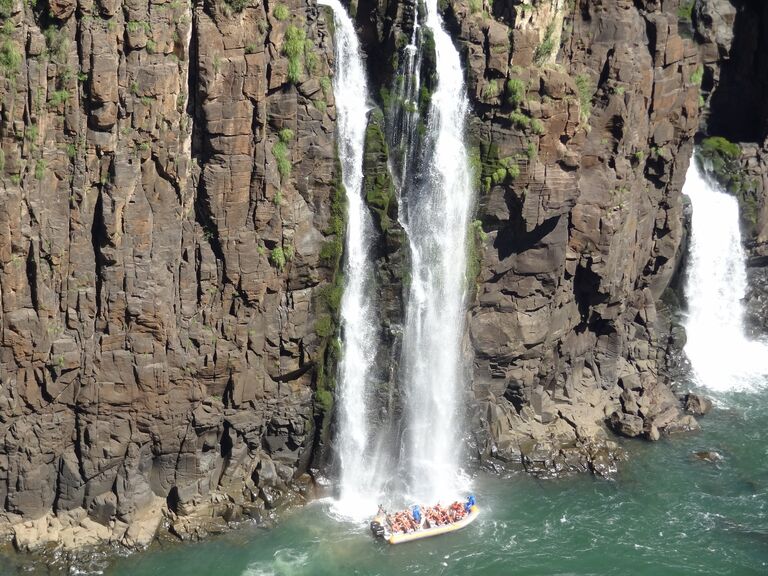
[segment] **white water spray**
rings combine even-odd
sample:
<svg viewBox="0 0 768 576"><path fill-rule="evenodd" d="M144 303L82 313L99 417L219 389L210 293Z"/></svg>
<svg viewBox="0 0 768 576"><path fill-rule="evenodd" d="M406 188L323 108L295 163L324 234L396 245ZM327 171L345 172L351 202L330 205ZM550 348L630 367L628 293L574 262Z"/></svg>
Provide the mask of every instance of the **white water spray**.
<svg viewBox="0 0 768 576"><path fill-rule="evenodd" d="M750 387L768 373L768 345L747 339L744 329L744 311L742 302L747 286L745 259L739 227L739 212L736 198L717 189L702 173L694 158L687 173L683 192L689 196L693 206L691 247L686 290L689 312L686 324L687 340L685 351L692 364L699 383L712 390L723 391Z"/></svg>
<svg viewBox="0 0 768 576"><path fill-rule="evenodd" d="M419 102L421 86L421 75L422 53L419 46L421 36L418 14L416 10L410 43L404 49L405 60L400 68L389 111L391 126L389 132L390 160L395 159L394 166L390 170L395 178L399 195L397 201L402 202L402 191L406 185L412 158L417 152L415 145L418 141ZM390 162L391 168L394 163Z"/></svg>
<svg viewBox="0 0 768 576"><path fill-rule="evenodd" d="M378 344L377 339L376 319L372 312L371 296L373 289L371 274L370 252L373 224L362 197L364 141L367 124L368 102L367 83L358 39L352 22L339 0L319 0L334 12L336 59L333 86L337 112L338 151L348 205L345 247L345 283L340 310L343 348L339 369L337 404L339 417L338 452L340 466L339 497L335 511L349 517L368 516L375 509L378 493L370 426L368 417L370 381Z"/></svg>
<svg viewBox="0 0 768 576"><path fill-rule="evenodd" d="M407 468L410 479L410 496L421 502L447 501L458 495L461 420L459 405L463 394L465 378L461 344L465 327L467 236L469 215L473 204L472 181L464 137L465 122L468 106L459 54L442 25L437 6L439 0L426 0L426 25L434 37L438 84L432 96L426 134L425 155L419 168L424 171L418 189L409 191L407 208L403 223L409 237L412 261L412 275L403 343L403 366L405 379Z"/></svg>

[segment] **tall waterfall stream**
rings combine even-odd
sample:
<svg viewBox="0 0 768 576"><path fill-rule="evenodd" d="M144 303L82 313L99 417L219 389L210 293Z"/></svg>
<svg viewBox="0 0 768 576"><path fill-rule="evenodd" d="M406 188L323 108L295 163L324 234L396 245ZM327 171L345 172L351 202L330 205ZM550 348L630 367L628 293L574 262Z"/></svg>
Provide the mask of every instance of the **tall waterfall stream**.
<svg viewBox="0 0 768 576"><path fill-rule="evenodd" d="M467 236L469 214L473 204L472 181L464 135L468 104L459 54L443 27L436 0L427 0L425 25L434 37L437 85L432 95L421 161L409 169L424 171L417 185L407 191L407 201L403 224L409 238L412 263L412 274L403 339L403 376L407 414L405 455L410 495L419 502L451 498L458 491L461 418L459 409L467 378L464 374L461 345L465 327Z"/></svg>
<svg viewBox="0 0 768 576"><path fill-rule="evenodd" d="M405 404L400 465L408 497L422 501L446 500L459 494L462 417L460 407L466 380L461 350L465 327L467 235L469 215L473 205L472 177L463 136L468 106L460 57L438 14L437 0L427 0L425 25L434 39L437 85L432 95L424 136L418 139L415 111L396 117L389 135L404 145L396 175L402 204L401 223L408 236L412 268L403 338L399 384ZM353 23L338 0L321 0L333 9L336 26L336 60L334 89L338 112L339 154L349 207L345 252L345 284L341 307L342 351L337 392L339 419L337 446L340 467L338 510L346 515L369 514L393 470L379 466L378 431L371 429L370 401L376 342L376 315L370 295L373 291L370 254L372 223L362 197L362 169L368 98L364 67ZM419 95L421 55L417 21L410 46L405 49L407 81L400 89L399 97L415 100Z"/></svg>
<svg viewBox="0 0 768 576"><path fill-rule="evenodd" d="M339 464L339 506L341 512L350 515L374 505L378 494L376 468L373 462L376 453L371 448L376 430L370 430L368 414L369 385L377 347L376 318L371 299L373 291L370 252L373 225L362 195L364 141L368 118L368 89L358 38L352 22L339 0L320 0L333 9L335 24L336 59L333 85L337 110L338 150L348 207L345 246L345 283L340 309L343 348L339 368L338 406L340 431L337 441Z"/></svg>

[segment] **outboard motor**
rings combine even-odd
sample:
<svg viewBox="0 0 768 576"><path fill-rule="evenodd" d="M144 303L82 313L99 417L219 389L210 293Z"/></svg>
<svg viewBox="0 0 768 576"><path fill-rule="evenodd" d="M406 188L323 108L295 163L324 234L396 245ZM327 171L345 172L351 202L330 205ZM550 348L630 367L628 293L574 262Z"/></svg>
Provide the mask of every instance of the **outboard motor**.
<svg viewBox="0 0 768 576"><path fill-rule="evenodd" d="M370 528L374 536L378 538L384 538L385 534L385 529L378 520L372 520L370 524Z"/></svg>

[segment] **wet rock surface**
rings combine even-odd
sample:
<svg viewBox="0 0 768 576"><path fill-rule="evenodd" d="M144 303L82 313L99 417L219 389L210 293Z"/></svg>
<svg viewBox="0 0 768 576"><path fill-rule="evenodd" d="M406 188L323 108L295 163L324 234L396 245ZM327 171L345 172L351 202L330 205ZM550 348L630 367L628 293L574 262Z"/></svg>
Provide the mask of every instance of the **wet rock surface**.
<svg viewBox="0 0 768 576"><path fill-rule="evenodd" d="M747 269L748 288L745 297L745 320L748 325L753 331L753 336L760 336L768 334L768 268L763 266L754 266Z"/></svg>
<svg viewBox="0 0 768 576"><path fill-rule="evenodd" d="M701 0L694 11L696 33L702 43L705 71L703 85L706 102L702 131L705 136L723 137L739 145L740 154L734 174L735 178L730 178L726 189L738 198L741 212L741 224L745 247L748 254L748 290L745 298L746 320L753 337L765 336L768 332L765 303L768 299L766 280L768 259L768 4L756 0Z"/></svg>
<svg viewBox="0 0 768 576"><path fill-rule="evenodd" d="M692 456L697 460L704 462L711 463L715 464L723 461L724 457L718 451L712 450L706 450L694 452Z"/></svg>

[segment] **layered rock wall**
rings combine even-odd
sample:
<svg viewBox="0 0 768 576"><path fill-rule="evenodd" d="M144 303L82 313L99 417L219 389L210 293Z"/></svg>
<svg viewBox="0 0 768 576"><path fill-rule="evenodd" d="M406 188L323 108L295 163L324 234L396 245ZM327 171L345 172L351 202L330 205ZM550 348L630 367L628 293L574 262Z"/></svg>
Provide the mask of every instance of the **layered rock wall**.
<svg viewBox="0 0 768 576"><path fill-rule="evenodd" d="M52 540L58 529L81 532L84 517L106 527L110 538L131 544L150 537L165 507L172 517L205 508L209 515L274 505L275 494L306 467L314 439L314 368L324 348L315 323L322 322L326 338L333 328L328 309L317 297L333 276L339 257L332 211L337 196L333 96L329 83L333 49L327 21L312 1L229 3L224 2L100 1L23 3L15 0L2 3L0 103L0 198L0 523L8 524L58 515L62 524L47 523Z"/></svg>
<svg viewBox="0 0 768 576"><path fill-rule="evenodd" d="M617 453L604 427L605 422L619 434L657 439L661 432L696 428L694 419L683 414L661 370L667 342L659 330L657 302L677 266L683 233L681 189L698 125L699 86L696 80L699 58L697 45L682 33L676 2L579 1L570 12L564 2L493 3L492 18L466 3L452 3L452 19L468 60L470 92L478 113L472 124L470 139L477 144L482 190L478 216L483 229L477 299L471 310L470 331L475 353L474 390L479 406L476 423L479 452L507 462L522 462L527 468L558 473L589 468L600 473L611 470ZM565 21L561 46L552 32Z"/></svg>

